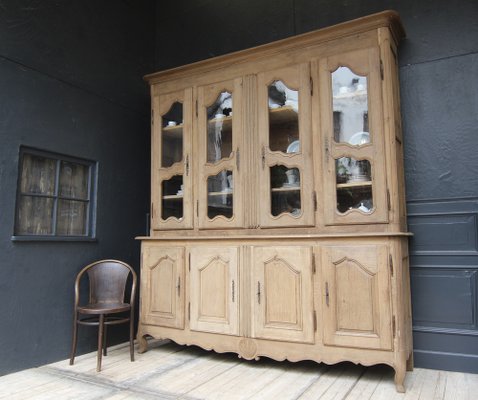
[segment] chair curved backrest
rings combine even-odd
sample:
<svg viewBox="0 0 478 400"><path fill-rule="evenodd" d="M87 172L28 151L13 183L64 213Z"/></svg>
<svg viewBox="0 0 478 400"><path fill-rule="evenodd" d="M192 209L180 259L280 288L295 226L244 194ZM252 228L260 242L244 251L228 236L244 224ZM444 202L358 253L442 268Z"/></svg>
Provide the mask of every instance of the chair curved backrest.
<svg viewBox="0 0 478 400"><path fill-rule="evenodd" d="M89 303L93 304L104 303L121 303L125 302L125 293L127 280L130 273L132 274L132 284L130 304L134 302L136 287L137 276L133 268L126 263L118 260L107 259L94 262L83 268L78 274L75 283L75 306L78 306L79 298L79 287L82 276L87 273L89 280Z"/></svg>

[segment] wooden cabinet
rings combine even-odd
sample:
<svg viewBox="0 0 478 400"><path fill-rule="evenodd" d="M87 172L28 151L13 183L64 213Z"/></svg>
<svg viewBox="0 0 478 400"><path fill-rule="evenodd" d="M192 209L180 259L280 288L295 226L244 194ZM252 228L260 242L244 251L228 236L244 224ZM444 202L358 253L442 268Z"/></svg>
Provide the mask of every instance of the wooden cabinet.
<svg viewBox="0 0 478 400"><path fill-rule="evenodd" d="M307 359L330 363L348 360L366 365L384 363L394 367L397 389L402 392L405 370L413 366L410 313L407 237L397 65L397 44L404 34L397 14L389 11L270 44L149 75L152 100L152 191L150 236L142 238L141 310L138 337L143 352L146 348L145 336L168 338L182 344L193 344L221 352L232 351L249 360L262 356L295 361Z"/></svg>

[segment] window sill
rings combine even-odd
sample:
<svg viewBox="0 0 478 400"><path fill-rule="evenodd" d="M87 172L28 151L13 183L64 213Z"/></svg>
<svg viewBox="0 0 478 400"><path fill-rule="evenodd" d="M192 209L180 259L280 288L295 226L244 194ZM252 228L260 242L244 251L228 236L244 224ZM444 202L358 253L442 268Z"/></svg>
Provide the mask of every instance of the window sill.
<svg viewBox="0 0 478 400"><path fill-rule="evenodd" d="M14 242L98 242L98 239L93 237L67 236L17 236L15 235L10 238Z"/></svg>

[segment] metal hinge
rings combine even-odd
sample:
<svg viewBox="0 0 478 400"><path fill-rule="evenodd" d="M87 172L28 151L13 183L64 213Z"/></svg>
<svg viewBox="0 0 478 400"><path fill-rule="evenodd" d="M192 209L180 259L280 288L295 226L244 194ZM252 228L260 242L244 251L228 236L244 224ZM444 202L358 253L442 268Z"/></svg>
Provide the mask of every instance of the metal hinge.
<svg viewBox="0 0 478 400"><path fill-rule="evenodd" d="M393 259L391 253L389 256L389 263L391 275L392 277L394 274Z"/></svg>
<svg viewBox="0 0 478 400"><path fill-rule="evenodd" d="M384 80L384 68L382 60L380 60L380 72L381 80Z"/></svg>
<svg viewBox="0 0 478 400"><path fill-rule="evenodd" d="M311 75L310 78L310 95L313 96L313 80Z"/></svg>
<svg viewBox="0 0 478 400"><path fill-rule="evenodd" d="M313 318L314 332L318 331L317 330L317 315L315 309L313 313Z"/></svg>
<svg viewBox="0 0 478 400"><path fill-rule="evenodd" d="M199 216L199 200L197 200L196 208L196 212L198 218Z"/></svg>
<svg viewBox="0 0 478 400"><path fill-rule="evenodd" d="M261 155L262 165L262 169L266 168L265 167L266 159L265 151L265 147L263 146L262 146Z"/></svg>
<svg viewBox="0 0 478 400"><path fill-rule="evenodd" d="M313 201L314 211L317 211L318 206L317 201L317 192L315 191L313 191Z"/></svg>
<svg viewBox="0 0 478 400"><path fill-rule="evenodd" d="M198 117L198 99L197 101L196 99L195 104L196 117Z"/></svg>
<svg viewBox="0 0 478 400"><path fill-rule="evenodd" d="M154 109L152 109L151 112L151 125L154 125Z"/></svg>
<svg viewBox="0 0 478 400"><path fill-rule="evenodd" d="M312 273L315 274L316 272L316 257L314 252L312 255Z"/></svg>
<svg viewBox="0 0 478 400"><path fill-rule="evenodd" d="M391 205L390 192L387 188L387 204L389 212L391 209Z"/></svg>
<svg viewBox="0 0 478 400"><path fill-rule="evenodd" d="M154 219L154 203L151 203L151 219Z"/></svg>
<svg viewBox="0 0 478 400"><path fill-rule="evenodd" d="M393 336L395 339L396 335L396 320L395 316L392 316L392 330Z"/></svg>
<svg viewBox="0 0 478 400"><path fill-rule="evenodd" d="M324 143L324 147L326 162L330 161L329 160L329 142L328 137L326 137Z"/></svg>
<svg viewBox="0 0 478 400"><path fill-rule="evenodd" d="M191 308L190 301L188 304L188 320L190 320L190 316L191 312L190 313Z"/></svg>
<svg viewBox="0 0 478 400"><path fill-rule="evenodd" d="M240 169L240 152L239 148L237 148L236 153L236 166L238 172Z"/></svg>
<svg viewBox="0 0 478 400"><path fill-rule="evenodd" d="M188 267L190 273L191 270L191 253L189 253L188 258Z"/></svg>

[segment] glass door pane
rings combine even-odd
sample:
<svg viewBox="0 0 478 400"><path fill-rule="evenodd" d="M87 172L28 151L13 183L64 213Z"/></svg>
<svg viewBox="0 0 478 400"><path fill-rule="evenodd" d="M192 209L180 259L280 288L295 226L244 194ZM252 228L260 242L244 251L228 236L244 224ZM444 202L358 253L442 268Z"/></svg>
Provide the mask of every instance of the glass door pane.
<svg viewBox="0 0 478 400"><path fill-rule="evenodd" d="M348 157L343 157L336 160L336 176L337 198L337 211L341 214L353 209L356 209L364 213L370 213L373 209L372 174L371 165L368 160L358 160Z"/></svg>
<svg viewBox="0 0 478 400"><path fill-rule="evenodd" d="M183 194L184 188L182 175L175 175L170 179L162 181L162 202L161 217L164 221L171 217L181 220L183 217L183 201L184 197Z"/></svg>
<svg viewBox="0 0 478 400"><path fill-rule="evenodd" d="M207 142L207 163L216 163L231 156L232 152L232 105L233 97L232 93L225 91L221 93L213 104L207 108L208 123Z"/></svg>
<svg viewBox="0 0 478 400"><path fill-rule="evenodd" d="M298 100L299 91L289 88L283 81L279 80L271 83L268 87L269 123L269 147L271 151L278 151L291 154L300 152L299 128L299 98Z"/></svg>
<svg viewBox="0 0 478 400"><path fill-rule="evenodd" d="M367 77L356 74L350 68L341 66L332 73L334 140L338 143L346 143L356 146L360 146L371 142L370 138L368 119L368 100Z"/></svg>
<svg viewBox="0 0 478 400"><path fill-rule="evenodd" d="M162 116L162 131L161 138L162 142L161 146L162 150L161 157L161 167L168 168L172 166L173 164L181 161L183 156L183 105L179 102L175 102L171 107L167 113Z"/></svg>
<svg viewBox="0 0 478 400"><path fill-rule="evenodd" d="M233 214L233 171L222 170L219 174L213 176L209 176L207 181L208 191L208 218L211 220L218 216L223 216L226 218L232 218Z"/></svg>
<svg viewBox="0 0 478 400"><path fill-rule="evenodd" d="M298 168L288 168L282 165L277 165L270 168L271 184L270 182L272 195L271 200L271 214L275 217L284 213L289 214L294 217L300 216L302 212L300 182L300 173Z"/></svg>

